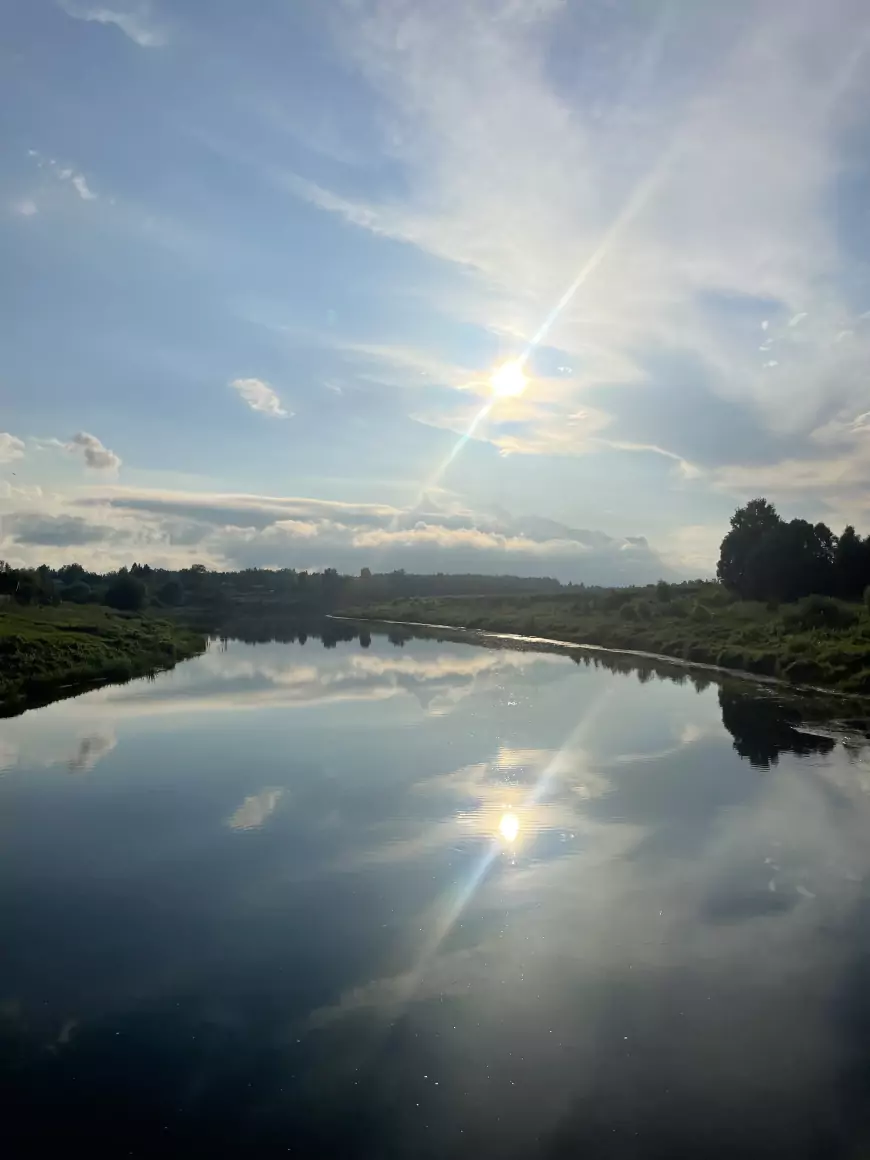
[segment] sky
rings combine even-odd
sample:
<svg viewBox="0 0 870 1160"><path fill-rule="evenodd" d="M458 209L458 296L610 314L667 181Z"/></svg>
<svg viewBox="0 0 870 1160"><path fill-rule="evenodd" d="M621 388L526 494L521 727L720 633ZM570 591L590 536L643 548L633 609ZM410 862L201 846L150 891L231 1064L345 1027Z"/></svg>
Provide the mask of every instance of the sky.
<svg viewBox="0 0 870 1160"><path fill-rule="evenodd" d="M870 530L870 9L863 0L438 0L0 0L0 556L15 564L72 562L106 570L127 564L504 572L621 584L712 574L731 512L761 493L785 514ZM492 376L503 366L522 370L521 393L497 394Z"/></svg>

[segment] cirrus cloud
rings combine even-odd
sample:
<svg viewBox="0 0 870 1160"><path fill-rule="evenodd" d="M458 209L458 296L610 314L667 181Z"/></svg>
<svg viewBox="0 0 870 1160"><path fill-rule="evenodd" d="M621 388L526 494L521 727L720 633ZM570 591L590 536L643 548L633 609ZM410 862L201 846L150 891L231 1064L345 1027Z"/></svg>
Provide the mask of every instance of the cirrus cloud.
<svg viewBox="0 0 870 1160"><path fill-rule="evenodd" d="M138 3L127 3L123 0L111 7L95 4L77 2L77 0L58 0L59 6L66 14L78 20L116 27L138 46L144 48L153 48L161 46L166 42L165 33L151 22L151 6L144 0Z"/></svg>
<svg viewBox="0 0 870 1160"><path fill-rule="evenodd" d="M684 480L698 480L707 469L790 458L812 457L806 446L834 409L865 406L864 368L870 353L870 333L852 289L865 283L866 237L845 240L837 206L852 211L842 184L844 161L865 100L870 26L861 0L834 0L832 9L751 1L741 6L697 6L676 22L658 5L630 18L616 5L539 4L532 0L448 0L435 6L408 0L358 0L335 28L339 49L389 110L389 139L383 147L404 178L400 197L353 185L329 188L302 174L282 174L282 186L294 197L376 238L395 239L462 273L446 294L436 288L433 303L447 315L496 334L519 350L542 336L573 370L559 379L536 378L516 408L493 409L471 434L506 451L540 456L588 453L603 445L628 455L669 457ZM393 343L381 336L367 348L396 379L421 382L407 356L407 339L397 334ZM412 414L421 422L466 432L471 422L445 394ZM559 67L568 53L585 81L569 83ZM414 354L421 367L445 361L434 349ZM453 371L438 375L445 387L467 387Z"/></svg>

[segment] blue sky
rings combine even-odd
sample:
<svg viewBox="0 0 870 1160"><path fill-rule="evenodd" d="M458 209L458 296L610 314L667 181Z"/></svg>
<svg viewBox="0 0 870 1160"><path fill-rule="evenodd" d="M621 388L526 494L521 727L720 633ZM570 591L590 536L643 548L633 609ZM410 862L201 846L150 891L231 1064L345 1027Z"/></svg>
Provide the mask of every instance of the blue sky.
<svg viewBox="0 0 870 1160"><path fill-rule="evenodd" d="M610 582L710 573L730 511L749 496L764 492L785 511L868 530L870 295L870 14L862 0L739 0L727 5L676 0L249 0L34 0L2 4L0 199L0 554L14 562L152 563L508 571ZM492 398L493 368L523 358L527 387L517 398Z"/></svg>

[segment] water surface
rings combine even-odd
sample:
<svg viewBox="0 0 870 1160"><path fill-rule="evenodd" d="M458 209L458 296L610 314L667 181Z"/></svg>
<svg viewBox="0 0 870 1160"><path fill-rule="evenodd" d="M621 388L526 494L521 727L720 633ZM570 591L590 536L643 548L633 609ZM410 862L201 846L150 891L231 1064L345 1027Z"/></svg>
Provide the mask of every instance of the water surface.
<svg viewBox="0 0 870 1160"><path fill-rule="evenodd" d="M870 922L867 905L870 864L870 772L862 746L801 731L798 713L763 689L615 660L477 647L467 642L364 635L359 641L251 644L231 641L157 679L92 692L0 723L0 1058L5 1134L15 1155L87 1141L90 1155L238 1155L488 1157L857 1156L870 1149Z"/></svg>

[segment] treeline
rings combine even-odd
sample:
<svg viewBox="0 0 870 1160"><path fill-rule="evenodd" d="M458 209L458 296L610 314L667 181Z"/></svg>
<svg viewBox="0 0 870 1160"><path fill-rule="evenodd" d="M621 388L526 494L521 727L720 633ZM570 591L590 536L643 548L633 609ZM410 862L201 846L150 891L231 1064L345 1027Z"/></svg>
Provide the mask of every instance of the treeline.
<svg viewBox="0 0 870 1160"><path fill-rule="evenodd" d="M553 578L455 574L373 573L366 567L356 576L343 575L331 567L318 572L250 568L238 571L211 571L200 563L179 571L135 563L108 574L89 571L76 562L55 570L45 565L32 569L16 569L0 560L0 599L21 604L97 603L128 612L152 606L165 609L184 608L212 617L249 611L253 615L309 616L411 598L575 596L578 612L611 611L630 605L641 619L652 617L657 606L680 595L693 596L699 581L632 588L605 588L561 583ZM837 537L826 524L797 519L786 522L766 499L757 497L736 511L721 545L717 576L728 595L744 600L786 604L811 595L854 601L861 599L870 585L870 537L862 539L850 525Z"/></svg>
<svg viewBox="0 0 870 1160"><path fill-rule="evenodd" d="M803 519L783 520L773 505L763 498L756 498L737 510L731 520L730 530L722 541L717 571L718 578L731 592L743 599L778 603L792 602L809 595L836 597L842 600L855 601L863 598L870 584L870 537L862 539L850 525L837 537L825 523L812 524Z"/></svg>
<svg viewBox="0 0 870 1160"><path fill-rule="evenodd" d="M234 571L211 571L201 564L179 570L166 570L136 563L112 573L90 572L77 562L54 570L45 565L32 569L16 569L0 560L0 600L13 600L20 604L95 603L126 611L138 611L152 605L163 609L186 608L212 614L250 610L259 614L279 611L285 615L318 615L351 603L357 606L407 596L439 596L496 595L557 592L566 587L552 577L531 578L469 574L419 575L405 572L375 573L364 567L358 576L342 575L330 567L321 572L257 569Z"/></svg>

